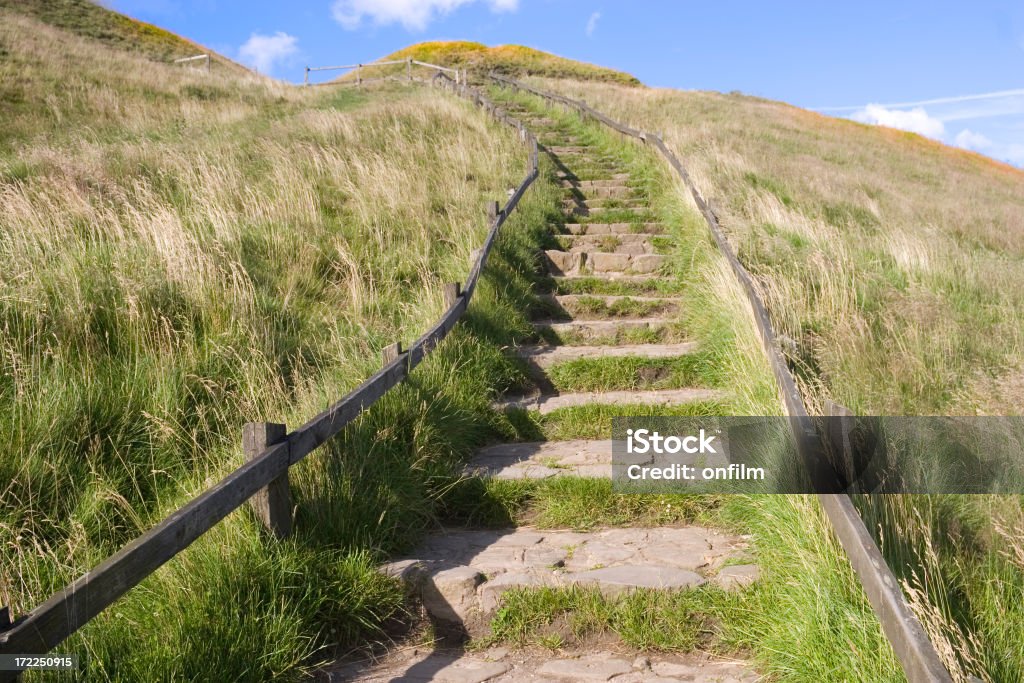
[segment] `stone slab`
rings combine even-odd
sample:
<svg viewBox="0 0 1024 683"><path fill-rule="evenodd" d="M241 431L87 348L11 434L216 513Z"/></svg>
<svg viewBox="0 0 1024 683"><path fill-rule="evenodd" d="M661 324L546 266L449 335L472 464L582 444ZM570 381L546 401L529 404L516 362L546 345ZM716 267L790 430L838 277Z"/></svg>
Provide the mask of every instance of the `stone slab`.
<svg viewBox="0 0 1024 683"><path fill-rule="evenodd" d="M575 360L632 357L651 359L673 358L693 353L699 347L695 341L669 344L639 344L611 346L589 345L571 346L521 346L514 349L515 355L541 368L548 368L559 364Z"/></svg>
<svg viewBox="0 0 1024 683"><path fill-rule="evenodd" d="M681 389L642 391L618 391L569 393L558 395L546 395L509 399L494 404L495 409L504 410L513 408L538 411L543 415L562 408L594 404L608 404L662 406L676 405L698 401L719 399L725 395L720 391L708 389L685 388Z"/></svg>

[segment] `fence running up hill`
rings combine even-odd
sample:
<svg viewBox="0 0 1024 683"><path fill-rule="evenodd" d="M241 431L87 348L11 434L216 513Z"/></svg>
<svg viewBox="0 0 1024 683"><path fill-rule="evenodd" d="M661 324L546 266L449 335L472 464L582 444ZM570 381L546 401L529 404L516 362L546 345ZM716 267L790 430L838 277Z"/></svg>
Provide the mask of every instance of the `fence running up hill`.
<svg viewBox="0 0 1024 683"><path fill-rule="evenodd" d="M445 286L446 311L431 328L404 351L398 343L384 349L384 366L356 389L294 431L287 433L284 425L269 423L246 424L242 440L248 461L198 497L179 508L157 525L28 613L12 621L8 607L0 608L0 654L42 654L48 652L243 504L251 500L258 515L276 535L286 535L291 529L291 507L288 490L288 469L347 426L392 388L404 381L418 364L445 338L466 311L500 229L538 175L538 142L522 123L495 107L481 92L461 82L457 84L440 71L429 83L440 85L481 106L497 120L516 128L529 151L527 174L502 208L495 202L488 205L490 228L475 258L463 289L456 283ZM0 681L10 680L18 674L0 671Z"/></svg>
<svg viewBox="0 0 1024 683"><path fill-rule="evenodd" d="M952 680L923 628L907 603L898 582L856 510L849 496L842 492L842 479L825 450L815 422L808 413L793 376L779 348L769 316L752 277L738 259L720 226L716 216L702 196L683 165L659 136L627 126L608 117L580 101L536 88L492 72L488 76L500 85L530 93L587 118L595 120L620 133L654 147L679 175L705 219L714 240L742 285L754 313L755 323L778 386L799 454L815 488L819 501L862 584L864 591L911 683L948 682ZM834 415L850 415L849 409L832 404L830 412ZM845 435L829 433L828 438L841 441Z"/></svg>
<svg viewBox="0 0 1024 683"><path fill-rule="evenodd" d="M325 83L310 84L310 72L333 71L348 71L355 76L354 80L348 82L358 86L365 82L370 82L376 80L388 80L388 76L368 79L363 78L363 70L391 66L406 65L406 75L405 80L410 81L414 80L413 73L413 66L420 66L428 69L437 74L451 74L456 86L467 84L467 76L466 71L424 62L410 58L406 59L379 61L363 64L315 67L305 66L304 85L336 85L346 83L336 80Z"/></svg>

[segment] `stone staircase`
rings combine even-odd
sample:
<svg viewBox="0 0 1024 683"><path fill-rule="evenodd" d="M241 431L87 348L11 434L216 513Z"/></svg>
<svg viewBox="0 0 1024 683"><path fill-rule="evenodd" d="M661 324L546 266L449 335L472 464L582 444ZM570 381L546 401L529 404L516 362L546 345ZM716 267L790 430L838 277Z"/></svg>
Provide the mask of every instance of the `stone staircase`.
<svg viewBox="0 0 1024 683"><path fill-rule="evenodd" d="M528 410L545 414L565 408L595 404L663 407L722 398L721 391L700 387L558 393L544 380L548 373L568 362L631 358L654 362L695 353L698 345L686 339L677 321L686 301L657 293L670 265L656 247L669 231L654 218L646 198L617 159L551 128L555 123L524 108L511 110L551 144L542 147L557 167L564 196L565 222L551 227L559 247L543 252L555 291L540 298L548 310L533 325L541 342L520 346L508 351L528 364L540 388L525 396L507 396L495 403L496 410ZM587 586L611 598L636 589L677 590L712 583L728 590L747 585L757 579L757 567L749 563L748 540L703 526L648 528L614 528L583 532L522 527L500 530L449 529L428 539L414 554L384 566L383 571L404 581L420 599L434 626L471 636L483 635L505 592L513 588ZM600 650L535 655L494 648L473 653L434 651L382 662L351 677L355 680L550 681L750 681L758 678L745 664L694 656L628 657ZM557 477L611 478L611 439L498 444L480 450L468 466L466 476L502 479L545 479ZM610 282L633 288L637 294L601 295L601 285ZM653 336L657 343L627 343L637 332ZM564 293L562 285L572 282L572 293Z"/></svg>

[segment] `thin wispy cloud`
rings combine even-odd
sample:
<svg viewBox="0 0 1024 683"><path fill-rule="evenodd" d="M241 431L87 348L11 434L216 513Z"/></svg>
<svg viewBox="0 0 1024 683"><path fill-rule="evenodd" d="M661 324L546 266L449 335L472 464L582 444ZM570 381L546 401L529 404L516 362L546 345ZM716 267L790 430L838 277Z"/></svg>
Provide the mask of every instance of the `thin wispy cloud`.
<svg viewBox="0 0 1024 683"><path fill-rule="evenodd" d="M901 108L926 106L998 99L1024 96L1024 89L1011 89L978 94L972 94L937 98L907 102L880 104L872 105L890 108ZM820 107L815 111L828 112L834 112L853 111L863 109L866 105L850 105L835 107Z"/></svg>
<svg viewBox="0 0 1024 683"><path fill-rule="evenodd" d="M298 54L297 37L279 31L272 35L251 34L250 38L239 48L238 53L240 61L254 68L260 73L267 74L271 72L275 65L286 60Z"/></svg>
<svg viewBox="0 0 1024 683"><path fill-rule="evenodd" d="M586 24L585 31L587 37L591 37L594 33L597 27L597 23L601 17L601 13L598 11L594 11L590 16Z"/></svg>
<svg viewBox="0 0 1024 683"><path fill-rule="evenodd" d="M394 24L401 24L407 31L422 31L438 17L446 15L463 6L482 1L489 5L493 12L511 12L518 9L518 0L335 0L331 8L332 18L347 30L356 30L366 22L379 26Z"/></svg>

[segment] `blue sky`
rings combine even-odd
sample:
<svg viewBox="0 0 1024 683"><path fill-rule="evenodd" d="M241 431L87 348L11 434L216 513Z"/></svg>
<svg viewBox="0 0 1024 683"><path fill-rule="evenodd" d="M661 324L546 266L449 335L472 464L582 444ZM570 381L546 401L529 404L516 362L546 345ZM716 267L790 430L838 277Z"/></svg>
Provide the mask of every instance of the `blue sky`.
<svg viewBox="0 0 1024 683"><path fill-rule="evenodd" d="M629 2L603 0L306 0L287 3L232 0L105 0L114 9L170 29L281 79L301 81L304 66L369 61L417 41L464 38L490 44L518 43L633 73L648 85L688 89L737 90L840 116L908 129L1024 166L1024 1L912 2L861 0L853 2Z"/></svg>

